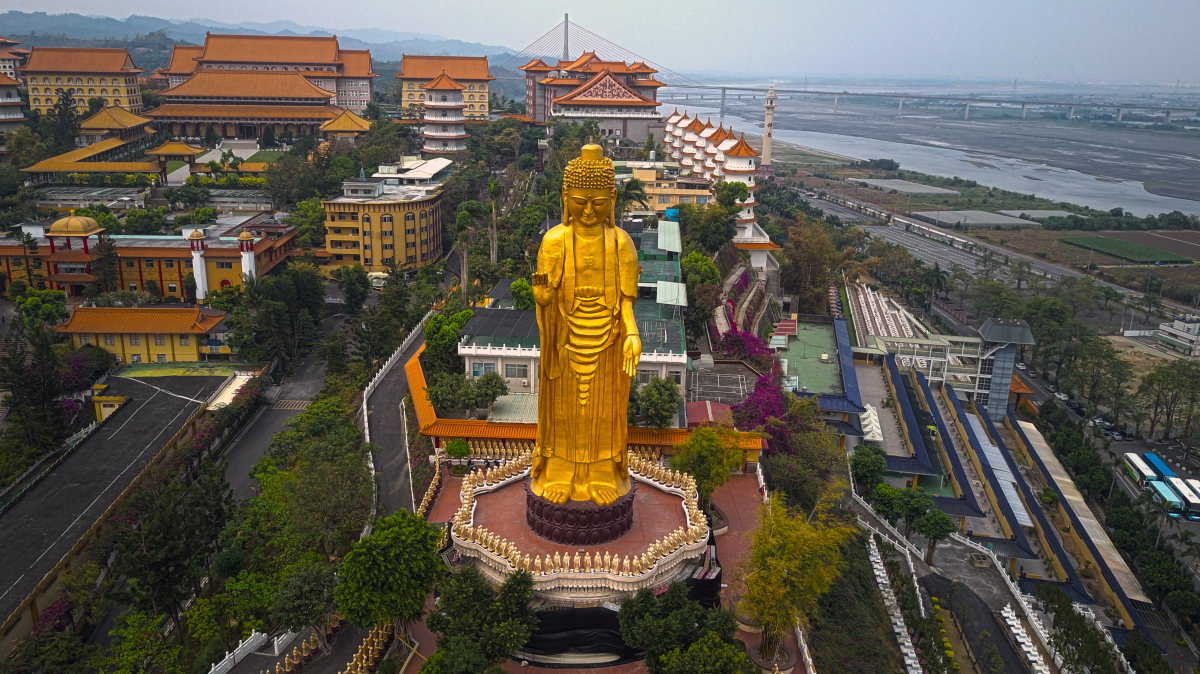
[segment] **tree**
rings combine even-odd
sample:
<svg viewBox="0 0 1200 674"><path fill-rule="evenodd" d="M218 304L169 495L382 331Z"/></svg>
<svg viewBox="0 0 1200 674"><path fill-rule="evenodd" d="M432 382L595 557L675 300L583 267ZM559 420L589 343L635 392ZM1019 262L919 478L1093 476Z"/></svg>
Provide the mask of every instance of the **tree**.
<svg viewBox="0 0 1200 674"><path fill-rule="evenodd" d="M204 144L210 148L215 147L220 143L221 139L215 130L212 124L206 124L204 132Z"/></svg>
<svg viewBox="0 0 1200 674"><path fill-rule="evenodd" d="M520 571L510 574L496 592L476 567L468 565L451 575L440 584L437 603L427 620L428 629L438 634L438 649L443 653L439 672L446 674L476 674L480 672L500 672L497 666L526 644L539 620L530 605L532 598L532 577L528 572Z"/></svg>
<svg viewBox="0 0 1200 674"><path fill-rule="evenodd" d="M41 290L34 288L28 288L22 293L13 299L17 316L27 329L33 330L46 326L56 325L70 317L65 304L65 292L58 290Z"/></svg>
<svg viewBox="0 0 1200 674"><path fill-rule="evenodd" d="M337 280L339 288L344 295L346 312L351 315L355 315L360 312L370 292L370 282L365 268L359 263L351 266L341 267L338 271Z"/></svg>
<svg viewBox="0 0 1200 674"><path fill-rule="evenodd" d="M7 674L24 674L28 672L53 672L57 674L93 674L97 669L94 660L100 653L99 646L87 644L81 636L72 630L35 633L16 643L8 659L0 664L0 672Z"/></svg>
<svg viewBox="0 0 1200 674"><path fill-rule="evenodd" d="M131 234L160 234L166 225L166 217L167 209L161 206L144 209L131 209L125 213L125 230Z"/></svg>
<svg viewBox="0 0 1200 674"><path fill-rule="evenodd" d="M838 255L829 232L820 222L806 217L788 230L788 239L782 251L780 285L790 293L797 295L799 310L808 313L824 313L834 262Z"/></svg>
<svg viewBox="0 0 1200 674"><path fill-rule="evenodd" d="M324 241L326 215L319 198L314 197L299 201L284 220L286 224L297 226L297 244L304 248L319 246Z"/></svg>
<svg viewBox="0 0 1200 674"><path fill-rule="evenodd" d="M509 394L508 380L496 372L492 371L483 374L473 382L472 398L475 405L486 404L490 414L495 401L499 398Z"/></svg>
<svg viewBox="0 0 1200 674"><path fill-rule="evenodd" d="M183 647L169 643L160 626L163 618L134 610L127 610L118 617L116 625L109 635L113 637L112 646L95 661L96 669L103 674L182 674L187 670L178 663Z"/></svg>
<svg viewBox="0 0 1200 674"><path fill-rule="evenodd" d="M283 580L273 597L272 612L280 624L292 631L297 632L307 627L311 627L318 640L318 653L326 652L328 646L325 628L338 608L333 596L337 581L334 567L318 562L302 565Z"/></svg>
<svg viewBox="0 0 1200 674"><path fill-rule="evenodd" d="M869 492L874 489L886 467L886 456L882 449L869 445L860 445L855 449L851 464L851 468L854 476L862 486L865 491Z"/></svg>
<svg viewBox="0 0 1200 674"><path fill-rule="evenodd" d="M645 651L647 667L652 674L665 672L663 660L664 655L693 643L704 635L711 634L722 642L731 643L737 623L731 613L717 609L706 608L687 597L687 587L681 582L671 584L663 594L656 596L652 589L644 589L622 602L618 615L622 639L627 645Z"/></svg>
<svg viewBox="0 0 1200 674"><path fill-rule="evenodd" d="M535 310L535 304L532 287L527 279L520 278L510 283L510 293L514 302L514 308L518 310Z"/></svg>
<svg viewBox="0 0 1200 674"><path fill-rule="evenodd" d="M928 546L925 557L926 564L932 566L936 544L947 537L958 529L957 523L948 515L938 509L931 509L913 523L912 527L915 532L925 537L928 542Z"/></svg>
<svg viewBox="0 0 1200 674"><path fill-rule="evenodd" d="M94 96L87 99L88 111L88 116L93 115L101 111L105 106L105 98L98 96Z"/></svg>
<svg viewBox="0 0 1200 674"><path fill-rule="evenodd" d="M622 217L631 204L638 204L644 208L648 207L649 198L645 191L645 185L640 179L630 178L618 186L615 204L616 222L620 222Z"/></svg>
<svg viewBox="0 0 1200 674"><path fill-rule="evenodd" d="M1143 324L1147 324L1153 315L1161 310L1162 306L1162 300L1161 295L1145 292L1138 301L1138 305L1145 313Z"/></svg>
<svg viewBox="0 0 1200 674"><path fill-rule="evenodd" d="M754 536L747 568L753 570L746 576L746 590L739 605L763 628L759 655L768 662L774 661L784 633L799 623L806 627L809 617L815 615L819 600L840 574L844 563L840 550L841 546L854 532L851 527L832 518L829 513L831 503L827 501L818 504L811 517L789 515L783 496L775 496L763 509L762 523Z"/></svg>
<svg viewBox="0 0 1200 674"><path fill-rule="evenodd" d="M327 375L339 376L345 374L348 370L349 355L348 350L348 340L344 332L329 336L321 341L317 348L317 355L325 362Z"/></svg>
<svg viewBox="0 0 1200 674"><path fill-rule="evenodd" d="M470 309L453 314L439 313L429 317L424 330L426 348L422 356L422 361L426 368L426 372L435 373L453 373L462 371L462 361L457 352L457 347L460 340L462 328L474 314Z"/></svg>
<svg viewBox="0 0 1200 674"><path fill-rule="evenodd" d="M99 235L96 249L97 257L93 265L93 272L96 278L96 284L101 292L111 292L117 290L120 282L119 273L119 259L115 243L111 236Z"/></svg>
<svg viewBox="0 0 1200 674"><path fill-rule="evenodd" d="M892 523L903 520L905 524L904 536L908 537L912 524L933 506L932 497L922 490L912 487L898 489L884 483L876 485L872 494L873 506L879 514Z"/></svg>
<svg viewBox="0 0 1200 674"><path fill-rule="evenodd" d="M677 385L672 381L653 376L650 381L637 392L638 425L654 428L666 428L678 412L683 403L683 398Z"/></svg>
<svg viewBox="0 0 1200 674"><path fill-rule="evenodd" d="M50 150L55 153L63 153L75 148L80 128L80 120L70 91L65 89L59 89L56 102L46 115L46 120Z"/></svg>
<svg viewBox="0 0 1200 674"><path fill-rule="evenodd" d="M727 209L735 208L737 202L746 200L749 196L749 190L746 184L735 181L724 181L717 183L715 189L715 196L718 204Z"/></svg>
<svg viewBox="0 0 1200 674"><path fill-rule="evenodd" d="M409 623L420 618L424 610L425 599L444 572L444 566L437 554L440 531L417 515L404 511L400 511L379 521L373 533L356 543L340 564L335 597L340 613L355 625L366 628L387 621L392 622L397 634L402 633Z"/></svg>
<svg viewBox="0 0 1200 674"><path fill-rule="evenodd" d="M476 403L476 388L471 380L461 373L449 373L439 372L433 374L432 378L426 388L426 394L437 412L444 416L455 410L472 408Z"/></svg>
<svg viewBox="0 0 1200 674"><path fill-rule="evenodd" d="M755 674L761 670L755 666L745 651L745 647L724 640L714 633L708 632L685 648L678 647L663 655L661 660L663 674Z"/></svg>
<svg viewBox="0 0 1200 674"><path fill-rule="evenodd" d="M264 126L259 143L261 148L268 148L275 147L277 144L275 138L274 128L272 124L268 124Z"/></svg>
<svg viewBox="0 0 1200 674"><path fill-rule="evenodd" d="M718 487L728 480L730 472L741 465L744 456L739 446L737 433L731 429L717 426L705 426L696 429L678 449L677 454L669 460L671 468L687 473L695 479L701 508L707 508L712 495Z"/></svg>

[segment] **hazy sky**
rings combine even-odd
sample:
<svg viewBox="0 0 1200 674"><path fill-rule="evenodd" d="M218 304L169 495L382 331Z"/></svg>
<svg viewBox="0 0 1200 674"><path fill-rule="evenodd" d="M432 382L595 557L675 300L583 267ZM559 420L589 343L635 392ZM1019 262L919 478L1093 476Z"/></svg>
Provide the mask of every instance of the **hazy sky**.
<svg viewBox="0 0 1200 674"><path fill-rule="evenodd" d="M289 19L301 24L337 29L373 27L432 34L520 49L538 38L570 12L572 21L675 71L717 71L777 76L830 75L983 78L1135 83L1182 83L1200 85L1200 3L1195 0L763 0L733 1L595 0L587 3L540 0L248 0L156 0L3 0L0 9L111 15L148 14L172 19L205 18L231 22Z"/></svg>

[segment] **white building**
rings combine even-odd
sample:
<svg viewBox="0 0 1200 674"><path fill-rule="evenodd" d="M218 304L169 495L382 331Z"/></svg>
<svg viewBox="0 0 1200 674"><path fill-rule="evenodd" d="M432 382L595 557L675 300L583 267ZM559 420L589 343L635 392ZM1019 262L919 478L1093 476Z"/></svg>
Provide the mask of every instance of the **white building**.
<svg viewBox="0 0 1200 674"><path fill-rule="evenodd" d="M443 73L435 79L423 85L426 96L424 104L423 129L422 134L424 141L422 151L429 153L446 153L466 151L465 108L463 93L466 87Z"/></svg>
<svg viewBox="0 0 1200 674"><path fill-rule="evenodd" d="M1200 357L1200 316L1184 316L1173 321L1161 323L1154 333L1155 339L1162 345L1191 357Z"/></svg>

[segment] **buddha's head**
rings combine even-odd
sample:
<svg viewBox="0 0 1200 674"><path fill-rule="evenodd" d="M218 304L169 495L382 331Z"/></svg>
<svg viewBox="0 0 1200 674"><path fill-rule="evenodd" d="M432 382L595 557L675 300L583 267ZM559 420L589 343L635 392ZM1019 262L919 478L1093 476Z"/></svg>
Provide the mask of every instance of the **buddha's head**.
<svg viewBox="0 0 1200 674"><path fill-rule="evenodd" d="M590 144L582 147L581 156L569 162L564 173L563 182L563 200L568 220L587 228L613 224L613 216L616 195L614 170L611 160L604 156L600 145Z"/></svg>

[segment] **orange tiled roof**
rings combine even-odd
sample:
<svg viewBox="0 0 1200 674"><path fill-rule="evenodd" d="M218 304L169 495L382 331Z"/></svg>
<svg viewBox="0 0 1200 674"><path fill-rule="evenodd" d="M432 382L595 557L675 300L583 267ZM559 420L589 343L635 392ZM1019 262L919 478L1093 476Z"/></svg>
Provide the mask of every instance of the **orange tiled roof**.
<svg viewBox="0 0 1200 674"><path fill-rule="evenodd" d="M182 83L159 94L169 100L173 98L209 97L258 99L273 98L306 99L330 99L336 94L317 87L299 73L280 71L255 71L201 70Z"/></svg>
<svg viewBox="0 0 1200 674"><path fill-rule="evenodd" d="M24 72L62 72L85 73L119 73L128 74L144 72L133 63L127 49L52 47L34 47L25 66L20 69Z"/></svg>
<svg viewBox="0 0 1200 674"><path fill-rule="evenodd" d="M161 308L77 307L66 322L57 328L60 333L87 334L104 333L127 334L205 334L226 317L224 312L206 314L199 307Z"/></svg>
<svg viewBox="0 0 1200 674"><path fill-rule="evenodd" d="M745 138L743 133L736 144L724 152L726 157L758 157L759 153L751 147Z"/></svg>
<svg viewBox="0 0 1200 674"><path fill-rule="evenodd" d="M371 55L369 50L341 50L340 53L342 62L344 64L341 76L346 77L371 78L379 76L372 69Z"/></svg>
<svg viewBox="0 0 1200 674"><path fill-rule="evenodd" d="M156 156L196 156L204 153L208 150L191 146L185 143L177 141L167 141L161 145L145 152L147 155Z"/></svg>
<svg viewBox="0 0 1200 674"><path fill-rule="evenodd" d="M668 85L651 77L644 79L635 79L633 83L637 86L654 87L663 87Z"/></svg>
<svg viewBox="0 0 1200 674"><path fill-rule="evenodd" d="M195 72L197 65L195 59L201 56L204 50L204 46L180 45L174 45L169 65L163 72L166 74L190 74Z"/></svg>
<svg viewBox="0 0 1200 674"><path fill-rule="evenodd" d="M3 73L0 73L0 86L19 86L19 82Z"/></svg>
<svg viewBox="0 0 1200 674"><path fill-rule="evenodd" d="M659 103L648 98L631 89L606 69L602 71L590 80L572 91L552 100L556 104L603 105L636 106L657 107Z"/></svg>
<svg viewBox="0 0 1200 674"><path fill-rule="evenodd" d="M151 123L151 119L133 113L120 106L112 105L104 108L80 123L80 131L111 130L123 130Z"/></svg>
<svg viewBox="0 0 1200 674"><path fill-rule="evenodd" d="M58 164L63 163L81 162L96 156L102 153L125 145L127 141L116 138L109 138L96 143L45 159L38 163L22 170L32 172L48 169L40 169L41 165L52 163Z"/></svg>
<svg viewBox="0 0 1200 674"><path fill-rule="evenodd" d="M526 64L518 68L519 70L537 72L554 70L554 68L545 63L541 58L535 58Z"/></svg>
<svg viewBox="0 0 1200 674"><path fill-rule="evenodd" d="M322 131L337 132L348 132L359 133L368 131L371 123L349 110L345 110L336 117L322 124L320 128Z"/></svg>
<svg viewBox="0 0 1200 674"><path fill-rule="evenodd" d="M781 246L768 242L735 242L733 244L736 249L743 250L779 250Z"/></svg>
<svg viewBox="0 0 1200 674"><path fill-rule="evenodd" d="M684 127L685 132L693 132L697 134L704 130L705 124L699 121L698 117L695 117L688 126Z"/></svg>
<svg viewBox="0 0 1200 674"><path fill-rule="evenodd" d="M62 249L60 248L46 258L52 262L90 262L96 259L98 254L94 250L85 253L82 249Z"/></svg>
<svg viewBox="0 0 1200 674"><path fill-rule="evenodd" d="M169 103L147 113L151 117L156 119L175 118L191 119L196 118L229 119L295 119L326 120L335 117L342 110L334 106L302 105L253 105Z"/></svg>
<svg viewBox="0 0 1200 674"><path fill-rule="evenodd" d="M318 63L333 64L339 62L339 44L336 36L291 36L218 34L208 33L199 60L203 62L225 62L234 63L253 62L276 63Z"/></svg>
<svg viewBox="0 0 1200 674"><path fill-rule="evenodd" d="M87 283L95 281L95 276L91 274L81 273L58 273L49 276L49 280L59 283Z"/></svg>
<svg viewBox="0 0 1200 674"><path fill-rule="evenodd" d="M1015 371L1011 376L1010 389L1010 393L1021 395L1028 395L1036 393L1022 381Z"/></svg>
<svg viewBox="0 0 1200 674"><path fill-rule="evenodd" d="M191 252L186 240L180 238L178 247L174 248L147 246L124 246L117 242L117 252L119 258L156 258L187 259L191 258Z"/></svg>
<svg viewBox="0 0 1200 674"><path fill-rule="evenodd" d="M425 392L426 380L419 359L425 348L423 344L415 355L405 364L405 371L420 432L425 435L446 438L476 438L530 440L536 440L536 424L503 423L475 420L439 419ZM637 427L629 427L628 444L677 446L686 441L690 434L686 429L653 429ZM740 446L743 450L758 451L764 448L764 441L758 434L744 433L740 435Z"/></svg>
<svg viewBox="0 0 1200 674"><path fill-rule="evenodd" d="M421 89L432 90L465 90L466 87L447 75L444 71L431 81L421 85Z"/></svg>
<svg viewBox="0 0 1200 674"><path fill-rule="evenodd" d="M491 80L496 78L490 75L487 56L443 56L402 54L401 71L395 76L399 79L431 80L444 72L456 80L471 81Z"/></svg>
<svg viewBox="0 0 1200 674"><path fill-rule="evenodd" d="M52 158L42 161L35 165L21 170L25 172L38 173L142 173L156 174L159 170L158 162L60 162Z"/></svg>

